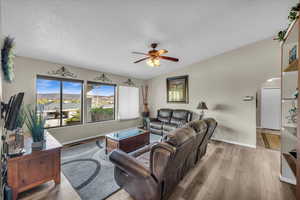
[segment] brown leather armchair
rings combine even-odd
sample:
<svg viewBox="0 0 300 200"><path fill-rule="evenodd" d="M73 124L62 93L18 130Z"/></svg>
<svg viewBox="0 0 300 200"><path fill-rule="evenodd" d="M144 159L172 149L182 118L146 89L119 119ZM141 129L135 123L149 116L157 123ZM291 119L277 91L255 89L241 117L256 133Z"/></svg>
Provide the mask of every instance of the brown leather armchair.
<svg viewBox="0 0 300 200"><path fill-rule="evenodd" d="M193 168L200 159L197 158L204 155L199 153L202 152L202 145L207 145L207 143L203 143L204 139L210 129L205 121L201 120L197 120L188 124L184 127L180 128L168 133L163 137L162 141L148 146L130 155L118 150L113 151L110 155L110 159L115 165L115 179L118 185L124 189L136 200L158 200L167 199L175 187L191 168Z"/></svg>

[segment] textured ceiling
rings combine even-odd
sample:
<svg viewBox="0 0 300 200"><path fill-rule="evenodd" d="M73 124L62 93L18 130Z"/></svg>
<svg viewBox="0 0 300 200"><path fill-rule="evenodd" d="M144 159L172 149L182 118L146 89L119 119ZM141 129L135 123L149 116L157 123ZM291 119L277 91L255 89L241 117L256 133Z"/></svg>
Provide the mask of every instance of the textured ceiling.
<svg viewBox="0 0 300 200"><path fill-rule="evenodd" d="M173 71L177 69L202 60L253 42L270 37L287 24L287 17L289 8L296 4L297 0L202 0L186 1L168 0L160 1L132 0L128 1L120 0L50 0L3 0L3 29L4 35L10 35L16 38L17 47L16 51L17 55L35 58L107 72L139 78L148 79L161 74ZM180 62L174 63L162 61L161 67L157 68L148 67L145 62L135 64L131 63L142 56L131 54L132 50L146 52L152 42L160 43L159 48L169 49L168 56L180 57Z"/></svg>

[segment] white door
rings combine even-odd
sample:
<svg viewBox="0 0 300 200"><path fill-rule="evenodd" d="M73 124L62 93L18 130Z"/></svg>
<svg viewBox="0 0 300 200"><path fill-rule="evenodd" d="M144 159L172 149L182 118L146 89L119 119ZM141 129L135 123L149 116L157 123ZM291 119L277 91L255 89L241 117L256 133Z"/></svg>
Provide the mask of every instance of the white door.
<svg viewBox="0 0 300 200"><path fill-rule="evenodd" d="M261 126L262 128L280 130L281 102L281 98L280 89L278 88L263 88L261 92Z"/></svg>

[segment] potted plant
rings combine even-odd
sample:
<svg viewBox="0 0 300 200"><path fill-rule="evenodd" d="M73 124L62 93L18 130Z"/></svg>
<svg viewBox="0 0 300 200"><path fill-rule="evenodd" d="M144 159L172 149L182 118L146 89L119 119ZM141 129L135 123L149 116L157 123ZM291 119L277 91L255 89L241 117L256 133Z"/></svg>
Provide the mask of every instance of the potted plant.
<svg viewBox="0 0 300 200"><path fill-rule="evenodd" d="M24 105L22 105L19 111L16 121L16 128L18 129L22 129L24 124L26 120L26 115L25 110L23 106Z"/></svg>
<svg viewBox="0 0 300 200"><path fill-rule="evenodd" d="M41 150L43 149L45 145L45 141L44 132L46 119L44 116L44 109L42 106L34 107L30 105L28 105L26 111L26 120L25 122L27 127L31 134L33 140L32 147L33 150Z"/></svg>
<svg viewBox="0 0 300 200"><path fill-rule="evenodd" d="M113 108L94 107L90 110L92 121L94 122L99 121L103 121L112 120L113 118L113 112L114 112Z"/></svg>
<svg viewBox="0 0 300 200"><path fill-rule="evenodd" d="M25 110L23 106L24 105L22 105L19 111L18 115L16 119L16 131L15 138L16 144L20 146L21 147L23 147L24 143L23 127L26 119L26 115Z"/></svg>
<svg viewBox="0 0 300 200"><path fill-rule="evenodd" d="M80 112L78 109L75 114L71 115L73 116L71 117L66 120L66 124L69 125L76 125L81 123L81 119Z"/></svg>

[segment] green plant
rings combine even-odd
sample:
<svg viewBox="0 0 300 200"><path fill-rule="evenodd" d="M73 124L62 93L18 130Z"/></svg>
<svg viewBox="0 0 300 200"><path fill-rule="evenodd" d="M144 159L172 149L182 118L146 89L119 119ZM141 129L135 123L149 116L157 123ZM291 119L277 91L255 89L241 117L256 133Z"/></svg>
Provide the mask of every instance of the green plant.
<svg viewBox="0 0 300 200"><path fill-rule="evenodd" d="M293 21L297 19L299 17L298 13L299 15L300 7L300 3L296 3L298 4L290 9L292 10L290 10L288 18L290 22L288 26L289 27ZM283 41L284 41L286 33L288 29L288 28L284 30L278 32L276 38L274 38L274 40Z"/></svg>
<svg viewBox="0 0 300 200"><path fill-rule="evenodd" d="M38 107L30 105L29 104L26 108L26 119L25 123L31 134L34 142L39 142L44 140L44 132L46 119L44 116L44 107L39 105Z"/></svg>
<svg viewBox="0 0 300 200"><path fill-rule="evenodd" d="M274 38L274 40L283 41L284 41L285 35L287 31L287 29L286 29L282 31L279 31L276 38Z"/></svg>
<svg viewBox="0 0 300 200"><path fill-rule="evenodd" d="M72 115L72 117L67 119L66 122L67 123L76 122L80 122L81 119L79 110L78 109L74 115Z"/></svg>
<svg viewBox="0 0 300 200"><path fill-rule="evenodd" d="M300 4L299 2L296 6L292 7L289 13L289 14L288 18L290 22L294 21L295 20L299 17L298 15L300 8Z"/></svg>
<svg viewBox="0 0 300 200"><path fill-rule="evenodd" d="M4 79L9 82L12 82L14 79L14 67L13 60L15 56L14 53L14 48L15 46L14 39L8 36L4 40L3 46L1 50L1 55L2 59L1 59L3 74L4 72Z"/></svg>
<svg viewBox="0 0 300 200"><path fill-rule="evenodd" d="M96 107L92 108L90 112L91 112L91 118L93 122L97 121L101 121L112 120L114 116L114 109L112 108L105 108L99 107Z"/></svg>
<svg viewBox="0 0 300 200"><path fill-rule="evenodd" d="M107 108L105 109L101 107L93 107L95 108L91 108L90 112L93 114L111 114L112 116L113 112L113 108Z"/></svg>

